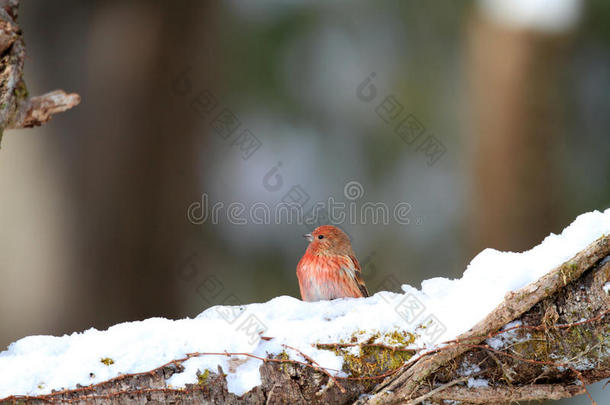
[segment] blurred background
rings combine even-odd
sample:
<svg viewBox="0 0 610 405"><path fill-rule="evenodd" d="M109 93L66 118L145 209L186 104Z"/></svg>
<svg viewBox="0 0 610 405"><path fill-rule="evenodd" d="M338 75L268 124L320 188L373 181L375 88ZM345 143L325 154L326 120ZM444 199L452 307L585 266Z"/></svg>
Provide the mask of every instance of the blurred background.
<svg viewBox="0 0 610 405"><path fill-rule="evenodd" d="M610 4L601 0L429 2L228 1L222 3L195 1L29 1L22 3L19 16L27 47L25 76L31 95L60 88L81 94L82 104L38 129L5 132L0 153L0 349L28 334L61 334L157 316L173 318L193 317L211 305L262 302L280 295L300 296L294 269L307 244L301 235L316 225L287 221L237 224L222 213L216 221L202 214L215 203L273 206L283 201L298 202L307 213L317 202L378 203L407 206L407 223L354 221L339 224L350 234L370 291L398 290L403 282L418 287L421 281L436 276L459 278L473 256L486 247L516 251L532 248L551 232L558 233L580 213L610 207ZM598 386L592 392L600 402L605 395ZM587 403L584 397L560 403Z"/></svg>

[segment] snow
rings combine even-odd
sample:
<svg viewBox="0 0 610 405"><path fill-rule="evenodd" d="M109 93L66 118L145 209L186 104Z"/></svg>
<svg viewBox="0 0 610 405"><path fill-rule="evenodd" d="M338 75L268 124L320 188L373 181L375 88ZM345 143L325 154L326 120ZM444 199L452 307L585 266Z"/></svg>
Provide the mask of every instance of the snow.
<svg viewBox="0 0 610 405"><path fill-rule="evenodd" d="M479 0L480 7L484 14L493 20L503 25L517 29L527 29L544 32L554 33L566 31L573 28L579 21L582 13L583 4L583 0Z"/></svg>
<svg viewBox="0 0 610 405"><path fill-rule="evenodd" d="M480 372L481 370L479 366L474 364L470 364L466 362L464 362L458 371L461 376L469 376L476 373Z"/></svg>
<svg viewBox="0 0 610 405"><path fill-rule="evenodd" d="M197 372L214 371L220 366L227 375L229 392L241 395L261 383L259 372L260 360L243 356L225 357L224 352L249 353L261 357L284 352L294 359L304 361L299 353L282 345L289 345L305 353L338 376L344 360L329 350L318 349L312 344L348 341L354 336L360 341L368 340L374 332L382 333L376 342L393 343L382 334L397 331L409 331L417 337L411 347L429 347L453 338L469 329L500 303L507 292L522 288L570 258L602 235L610 233L610 208L602 213L597 211L581 215L559 235L550 234L540 245L524 253L502 252L491 249L484 250L473 259L460 279L435 278L424 281L420 290L408 285L402 285L403 293L380 292L366 299L344 299L309 303L287 296L280 296L268 302L235 307L217 306L208 309L193 319L172 320L157 318L119 324L104 331L93 329L62 336L30 336L13 343L0 354L0 370L4 371L0 380L0 399L12 395L38 395L50 393L52 389L73 388L98 383L122 374L148 371L193 352L218 353L191 358L184 362L185 371L174 375L168 382L174 389L197 381ZM473 378L468 385L481 386L484 381ZM274 339L260 339L261 334ZM502 343L491 340L491 346Z"/></svg>
<svg viewBox="0 0 610 405"><path fill-rule="evenodd" d="M469 378L467 382L468 387L470 388L474 388L487 387L489 386L488 381L489 380L477 378Z"/></svg>
<svg viewBox="0 0 610 405"><path fill-rule="evenodd" d="M507 346L507 343L511 343L518 340L517 335L518 330L516 329L497 335L491 338L486 339L486 343L492 348L496 350L499 350ZM522 325L522 321L513 321L504 326L501 330L506 330L517 327ZM525 339L529 339L529 332L525 338Z"/></svg>
<svg viewBox="0 0 610 405"><path fill-rule="evenodd" d="M608 282L604 284L603 289L606 294L610 294L610 282Z"/></svg>

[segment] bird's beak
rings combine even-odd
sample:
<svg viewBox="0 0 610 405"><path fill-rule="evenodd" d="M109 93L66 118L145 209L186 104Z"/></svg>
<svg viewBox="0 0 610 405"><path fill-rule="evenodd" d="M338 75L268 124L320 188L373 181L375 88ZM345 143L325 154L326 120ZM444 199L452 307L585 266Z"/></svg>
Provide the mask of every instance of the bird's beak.
<svg viewBox="0 0 610 405"><path fill-rule="evenodd" d="M303 237L307 239L310 242L314 241L312 240L314 239L312 234L310 233L306 234L304 234Z"/></svg>

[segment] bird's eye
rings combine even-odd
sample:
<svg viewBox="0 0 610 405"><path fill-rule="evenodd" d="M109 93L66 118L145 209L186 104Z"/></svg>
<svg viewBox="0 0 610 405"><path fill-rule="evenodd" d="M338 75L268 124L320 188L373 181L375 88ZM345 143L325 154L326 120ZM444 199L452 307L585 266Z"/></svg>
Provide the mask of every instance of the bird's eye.
<svg viewBox="0 0 610 405"><path fill-rule="evenodd" d="M325 237L323 235L319 235L318 238L318 239L322 239Z"/></svg>

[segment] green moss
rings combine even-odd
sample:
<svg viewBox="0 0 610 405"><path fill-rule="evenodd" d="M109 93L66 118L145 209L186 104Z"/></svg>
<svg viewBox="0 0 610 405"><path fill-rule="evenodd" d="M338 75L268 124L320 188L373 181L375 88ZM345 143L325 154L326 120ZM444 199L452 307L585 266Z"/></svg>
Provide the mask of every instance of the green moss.
<svg viewBox="0 0 610 405"><path fill-rule="evenodd" d="M394 331L386 335L386 339L390 342L391 345L401 345L406 346L415 342L416 336L415 334L404 331Z"/></svg>
<svg viewBox="0 0 610 405"><path fill-rule="evenodd" d="M287 351L283 351L277 355L277 358L280 359L285 360L289 360L290 357L289 356L286 352Z"/></svg>
<svg viewBox="0 0 610 405"><path fill-rule="evenodd" d="M531 339L515 342L512 349L520 356L528 359L540 361L552 361L549 357L549 346L543 331L535 331L532 335Z"/></svg>
<svg viewBox="0 0 610 405"><path fill-rule="evenodd" d="M526 339L515 342L512 347L516 354L525 358L540 361L560 363L577 363L581 362L585 364L589 363L594 364L601 361L602 351L590 349L599 343L602 348L608 345L608 334L598 333L586 325L577 325L564 331L553 330L541 331L529 331Z"/></svg>
<svg viewBox="0 0 610 405"><path fill-rule="evenodd" d="M114 360L110 358L106 357L106 358L99 359L101 360L99 361L107 366L111 366L110 365L114 364Z"/></svg>
<svg viewBox="0 0 610 405"><path fill-rule="evenodd" d="M353 377L366 377L375 376L400 367L413 356L413 352L398 349L404 349L416 339L415 335L406 331L396 330L391 332L382 334L378 332L374 332L364 341L359 340L367 333L364 331L355 331L349 339L349 343L354 343L360 342L363 345L357 346L346 346L320 347L321 349L330 350L344 359L343 367L343 371ZM375 346L371 345L379 342L392 347ZM348 343L343 341L339 343Z"/></svg>
<svg viewBox="0 0 610 405"><path fill-rule="evenodd" d="M589 352L589 344L599 341L599 337L594 335L592 330L588 328L583 325L579 325L569 329L567 335L563 337L565 341L570 350L570 352L575 354ZM604 339L602 336L602 340Z"/></svg>
<svg viewBox="0 0 610 405"><path fill-rule="evenodd" d="M14 90L14 94L18 99L18 101L25 99L28 97L29 93L26 86L24 81L20 80Z"/></svg>
<svg viewBox="0 0 610 405"><path fill-rule="evenodd" d="M207 382L210 375L210 371L209 369L205 369L203 373L197 373L197 377L198 381L197 384L200 386L205 386Z"/></svg>
<svg viewBox="0 0 610 405"><path fill-rule="evenodd" d="M411 358L413 353L399 350L393 350L376 346L363 346L359 348L359 354L355 355L342 348L335 349L335 353L342 356L344 360L343 371L354 377L374 376L399 367Z"/></svg>
<svg viewBox="0 0 610 405"><path fill-rule="evenodd" d="M577 274L579 267L577 263L573 262L572 262L565 265L561 268L560 272L564 285L567 285L570 281L574 279L576 274Z"/></svg>
<svg viewBox="0 0 610 405"><path fill-rule="evenodd" d="M285 360L289 360L290 358L290 356L285 352L287 351L283 351L277 355L276 358L278 359ZM280 363L282 365L280 366L281 370L285 373L288 373L287 366L290 363Z"/></svg>

